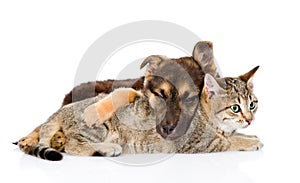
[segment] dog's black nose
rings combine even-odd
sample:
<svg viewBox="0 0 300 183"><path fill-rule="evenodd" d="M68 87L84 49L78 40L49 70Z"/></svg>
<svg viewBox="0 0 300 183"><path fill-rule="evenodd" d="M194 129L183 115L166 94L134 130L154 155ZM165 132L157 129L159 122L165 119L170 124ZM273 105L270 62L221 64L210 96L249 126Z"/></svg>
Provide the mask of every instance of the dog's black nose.
<svg viewBox="0 0 300 183"><path fill-rule="evenodd" d="M167 125L163 126L163 129L164 133L168 134L168 135L172 133L174 131L175 127L174 125Z"/></svg>

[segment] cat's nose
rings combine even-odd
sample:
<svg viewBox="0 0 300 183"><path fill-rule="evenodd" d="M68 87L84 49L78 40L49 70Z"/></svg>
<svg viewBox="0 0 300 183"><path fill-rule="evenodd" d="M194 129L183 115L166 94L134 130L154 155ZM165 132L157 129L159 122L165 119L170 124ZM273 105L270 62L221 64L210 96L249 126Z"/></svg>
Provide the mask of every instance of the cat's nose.
<svg viewBox="0 0 300 183"><path fill-rule="evenodd" d="M253 120L251 119L246 119L246 121L248 124L249 126L251 124Z"/></svg>
<svg viewBox="0 0 300 183"><path fill-rule="evenodd" d="M174 125L168 125L170 124L163 126L163 129L164 133L168 134L168 135L172 133L174 131L175 127Z"/></svg>

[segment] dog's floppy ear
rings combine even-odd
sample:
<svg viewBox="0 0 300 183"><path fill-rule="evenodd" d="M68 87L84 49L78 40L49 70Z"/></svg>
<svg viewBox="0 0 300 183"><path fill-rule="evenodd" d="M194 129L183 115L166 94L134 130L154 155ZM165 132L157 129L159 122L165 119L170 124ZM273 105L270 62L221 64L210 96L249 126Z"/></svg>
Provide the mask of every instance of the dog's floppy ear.
<svg viewBox="0 0 300 183"><path fill-rule="evenodd" d="M205 73L208 73L217 78L221 76L220 75L219 71L217 71L217 67L216 64L214 60L213 49L213 43L208 41L199 41L195 46L193 52L193 57L196 61L201 67Z"/></svg>
<svg viewBox="0 0 300 183"><path fill-rule="evenodd" d="M157 69L157 68L163 60L169 59L167 57L160 55L152 55L146 58L145 59L140 66L140 69L144 68L148 63L147 71L146 69L146 75L152 73L153 70Z"/></svg>
<svg viewBox="0 0 300 183"><path fill-rule="evenodd" d="M161 55L153 55L149 56L146 58L145 59L140 66L140 70L141 69L147 65L148 64L150 65L148 66L155 65L159 65L159 64L162 60L166 59L166 57Z"/></svg>

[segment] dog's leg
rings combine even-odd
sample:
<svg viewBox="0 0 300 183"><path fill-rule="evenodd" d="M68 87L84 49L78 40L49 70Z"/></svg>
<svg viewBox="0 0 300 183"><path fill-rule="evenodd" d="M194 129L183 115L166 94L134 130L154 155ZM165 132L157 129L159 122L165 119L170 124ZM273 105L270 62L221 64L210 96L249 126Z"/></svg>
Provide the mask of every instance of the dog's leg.
<svg viewBox="0 0 300 183"><path fill-rule="evenodd" d="M103 122L113 116L117 109L127 104L134 102L136 98L140 97L142 94L139 92L131 88L122 88L114 91L110 94L101 100L94 104L86 108L83 114L83 118L88 126L92 126L93 124L98 125L102 124Z"/></svg>

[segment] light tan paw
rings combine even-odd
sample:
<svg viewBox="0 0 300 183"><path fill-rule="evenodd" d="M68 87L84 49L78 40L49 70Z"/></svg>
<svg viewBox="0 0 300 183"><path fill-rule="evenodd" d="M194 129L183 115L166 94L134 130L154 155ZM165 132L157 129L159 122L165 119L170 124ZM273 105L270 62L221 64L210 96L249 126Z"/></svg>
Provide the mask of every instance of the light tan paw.
<svg viewBox="0 0 300 183"><path fill-rule="evenodd" d="M259 141L254 141L256 142L249 143L249 146L243 148L242 147L240 151L256 151L262 149L264 145Z"/></svg>
<svg viewBox="0 0 300 183"><path fill-rule="evenodd" d="M100 143L102 144L93 145L93 146L98 149L97 150L93 155L94 156L99 156L112 157L119 156L122 152L122 148L119 144L109 143Z"/></svg>
<svg viewBox="0 0 300 183"><path fill-rule="evenodd" d="M231 147L230 149L234 151L254 151L259 150L263 148L263 143L261 142L260 141L258 137L251 135L238 134L231 137L230 141L231 143Z"/></svg>
<svg viewBox="0 0 300 183"><path fill-rule="evenodd" d="M28 149L29 151L29 148L37 144L38 144L38 139L29 137L24 137L20 139L18 143L18 145L21 151L26 152Z"/></svg>
<svg viewBox="0 0 300 183"><path fill-rule="evenodd" d="M98 125L102 123L103 122L99 117L96 109L96 105L94 104L92 105L91 105L87 107L82 115L82 117L86 123L86 125L91 127L91 126L95 124L95 125L99 124Z"/></svg>

